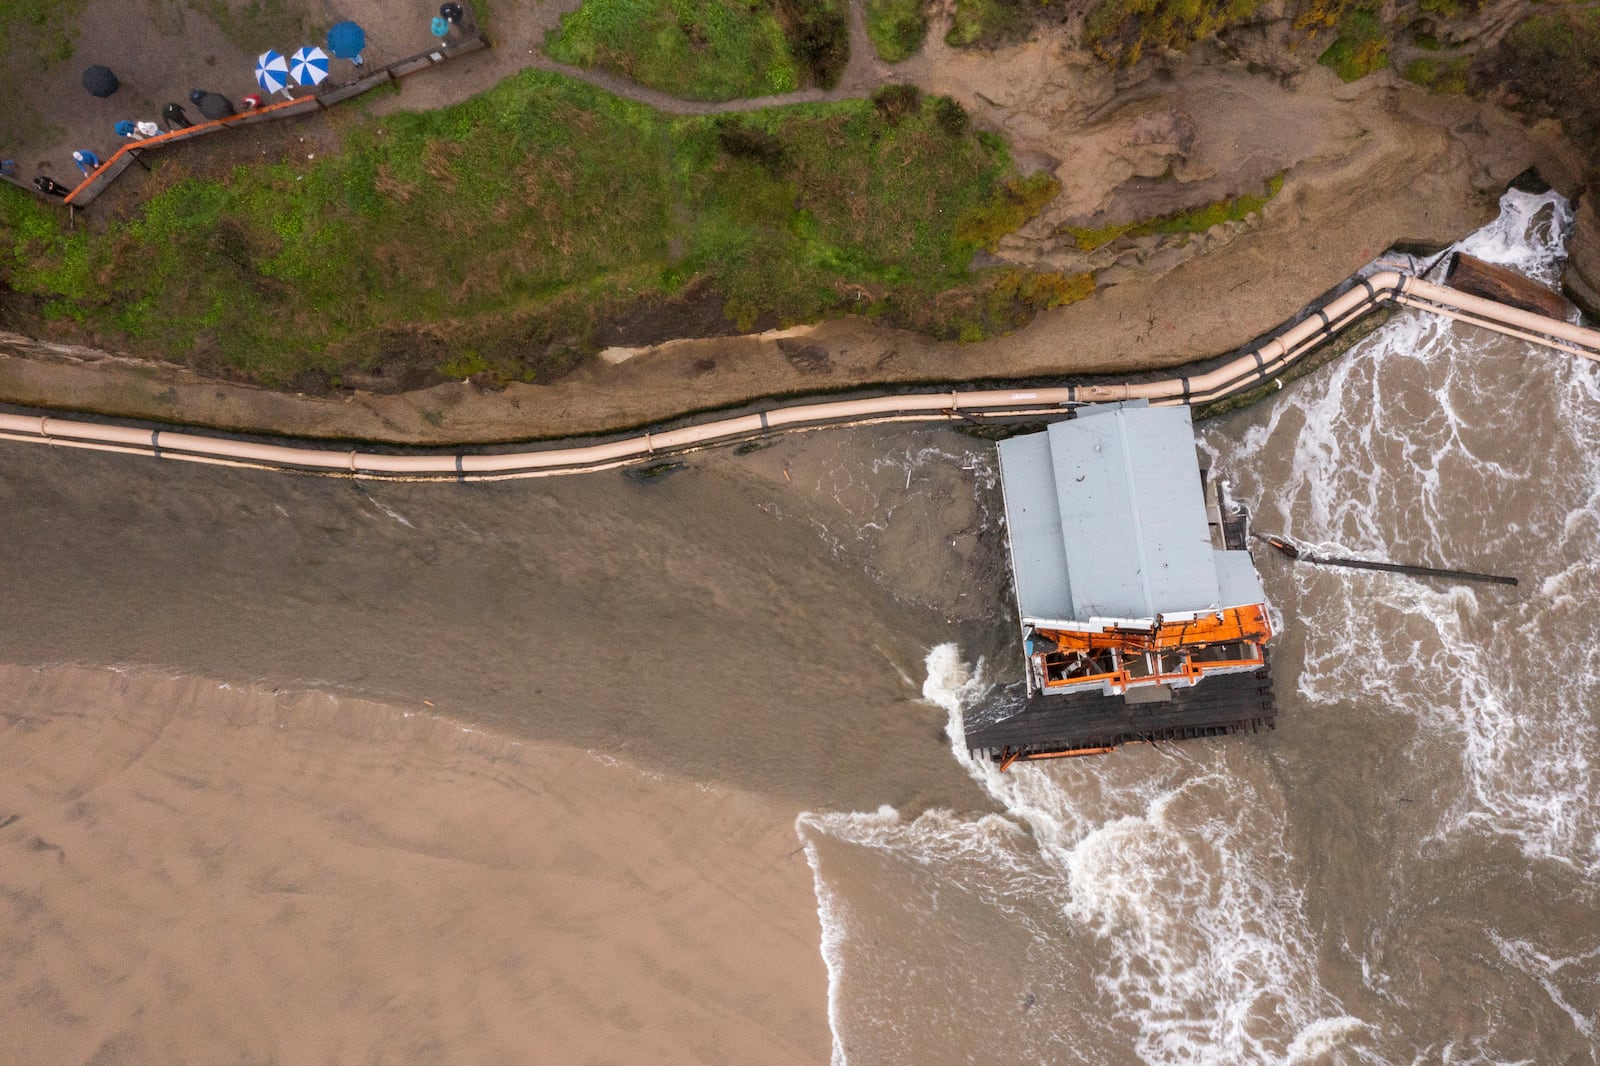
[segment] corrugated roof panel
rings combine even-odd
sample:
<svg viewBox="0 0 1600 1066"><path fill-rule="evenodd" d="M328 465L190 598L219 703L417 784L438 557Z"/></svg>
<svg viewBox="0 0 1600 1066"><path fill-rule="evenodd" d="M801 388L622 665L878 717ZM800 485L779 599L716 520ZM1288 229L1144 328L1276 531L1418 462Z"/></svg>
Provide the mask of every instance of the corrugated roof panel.
<svg viewBox="0 0 1600 1066"><path fill-rule="evenodd" d="M1219 588L1218 608L1238 607L1265 602L1266 598L1249 552L1236 550L1214 552Z"/></svg>
<svg viewBox="0 0 1600 1066"><path fill-rule="evenodd" d="M1044 432L1003 440L998 447L1015 583L1020 612L1023 617L1070 619L1072 603L1049 440Z"/></svg>
<svg viewBox="0 0 1600 1066"><path fill-rule="evenodd" d="M1147 618L1163 612L1202 609L1216 605L1219 592L1188 410L1179 408L1108 408L1048 427L1073 617Z"/></svg>

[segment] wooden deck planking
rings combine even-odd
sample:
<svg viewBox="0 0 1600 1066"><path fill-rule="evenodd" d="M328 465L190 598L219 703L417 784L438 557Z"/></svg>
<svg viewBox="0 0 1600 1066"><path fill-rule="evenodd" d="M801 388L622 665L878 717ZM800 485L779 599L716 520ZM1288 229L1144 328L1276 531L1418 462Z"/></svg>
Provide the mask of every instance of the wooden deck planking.
<svg viewBox="0 0 1600 1066"><path fill-rule="evenodd" d="M1111 747L1137 741L1190 738L1271 729L1276 723L1269 668L1258 671L1207 678L1194 688L1173 689L1173 700L1163 703L1128 704L1123 697L1089 693L1033 696L1019 713L998 721L974 724L966 730L966 742L970 751L999 760L1020 750L1025 755Z"/></svg>

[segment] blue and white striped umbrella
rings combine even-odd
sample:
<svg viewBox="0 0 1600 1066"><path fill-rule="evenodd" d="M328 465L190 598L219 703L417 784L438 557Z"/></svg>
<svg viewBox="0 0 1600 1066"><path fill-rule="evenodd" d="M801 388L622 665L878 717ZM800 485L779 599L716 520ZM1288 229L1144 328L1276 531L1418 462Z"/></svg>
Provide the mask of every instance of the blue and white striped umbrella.
<svg viewBox="0 0 1600 1066"><path fill-rule="evenodd" d="M330 56L320 48L315 46L304 46L293 53L290 59L290 74L298 84L304 87L313 87L319 84L329 76Z"/></svg>
<svg viewBox="0 0 1600 1066"><path fill-rule="evenodd" d="M274 50L269 50L259 56L255 73L258 84L265 93L286 92L289 78L289 64L284 56Z"/></svg>

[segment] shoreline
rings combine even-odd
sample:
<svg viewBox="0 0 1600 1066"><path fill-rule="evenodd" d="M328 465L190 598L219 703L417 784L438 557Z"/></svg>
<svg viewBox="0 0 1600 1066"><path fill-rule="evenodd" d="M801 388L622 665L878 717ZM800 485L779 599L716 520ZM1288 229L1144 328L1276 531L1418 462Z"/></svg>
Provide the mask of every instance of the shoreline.
<svg viewBox="0 0 1600 1066"><path fill-rule="evenodd" d="M108 1047L188 1058L285 1057L343 1044L404 1050L444 1044L470 1058L559 1045L570 1058L649 1055L661 1061L820 1062L830 1044L812 875L794 841L794 813L768 797L653 774L608 757L513 740L436 714L311 691L272 690L120 668L0 666L8 735L0 759L0 843L14 856L0 876L17 965L9 979L13 1046L33 1060L85 1059ZM241 1016L222 1007L253 999L260 1009Z"/></svg>

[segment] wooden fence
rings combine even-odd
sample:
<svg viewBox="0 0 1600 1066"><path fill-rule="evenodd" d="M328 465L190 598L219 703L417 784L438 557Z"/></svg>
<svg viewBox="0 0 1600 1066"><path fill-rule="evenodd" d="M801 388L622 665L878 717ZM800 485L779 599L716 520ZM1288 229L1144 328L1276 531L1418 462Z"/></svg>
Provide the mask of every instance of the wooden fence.
<svg viewBox="0 0 1600 1066"><path fill-rule="evenodd" d="M374 70L353 81L317 90L311 94L277 102L220 119L207 121L122 145L105 163L83 179L64 199L48 196L22 181L8 177L4 179L42 199L72 208L87 206L104 191L130 165L137 164L148 169L141 156L147 152L240 126L292 117L326 109L378 87L453 59L488 47L489 42L481 32L475 32L458 41L401 59Z"/></svg>

